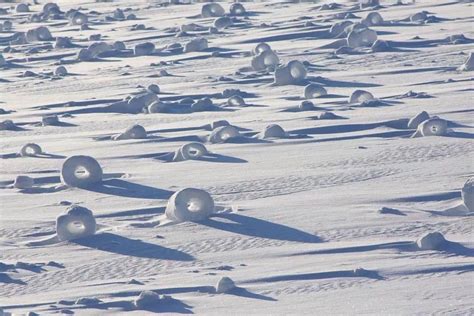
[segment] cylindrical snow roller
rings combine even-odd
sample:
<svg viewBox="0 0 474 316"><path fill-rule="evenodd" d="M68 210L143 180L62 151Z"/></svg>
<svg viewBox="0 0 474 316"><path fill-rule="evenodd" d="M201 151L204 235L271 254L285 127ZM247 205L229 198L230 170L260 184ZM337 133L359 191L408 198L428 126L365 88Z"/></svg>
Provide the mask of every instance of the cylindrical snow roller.
<svg viewBox="0 0 474 316"><path fill-rule="evenodd" d="M190 160L197 159L207 154L207 152L208 152L206 148L203 144L197 142L193 142L184 145L179 149L176 152L173 158L173 161L177 162L178 161Z"/></svg>
<svg viewBox="0 0 474 316"><path fill-rule="evenodd" d="M443 136L447 134L447 121L436 117L435 117L425 120L425 121L418 125L418 128L416 132L413 136L414 137L427 136Z"/></svg>
<svg viewBox="0 0 474 316"><path fill-rule="evenodd" d="M265 139L276 138L283 138L287 137L287 134L281 126L277 124L271 124L267 126L266 126L264 130L261 134L261 138Z"/></svg>
<svg viewBox="0 0 474 316"><path fill-rule="evenodd" d="M96 222L92 212L88 209L84 207L73 205L67 209L64 213L58 216L56 220L56 230L57 236L60 241L65 241L72 240L91 235L95 234L96 230Z"/></svg>
<svg viewBox="0 0 474 316"><path fill-rule="evenodd" d="M138 124L136 124L126 129L126 131L113 137L113 140L137 139L143 139L147 137L147 133L144 127Z"/></svg>
<svg viewBox="0 0 474 316"><path fill-rule="evenodd" d="M21 148L20 152L20 156L25 157L32 157L38 155L42 153L42 149L41 148L38 144L32 143L27 143Z"/></svg>
<svg viewBox="0 0 474 316"><path fill-rule="evenodd" d="M304 95L306 99L310 99L322 96L327 95L327 93L326 89L322 86L318 84L311 83L306 86L304 90Z"/></svg>
<svg viewBox="0 0 474 316"><path fill-rule="evenodd" d="M235 126L229 125L227 126L222 126L214 129L209 137L209 142L214 143L223 143L232 138L239 137L240 135L239 131L238 130Z"/></svg>
<svg viewBox="0 0 474 316"><path fill-rule="evenodd" d="M210 194L203 190L192 188L185 188L173 194L168 201L168 203L165 211L166 217L174 221L182 222L187 221L199 221L208 218L214 211L214 202Z"/></svg>
<svg viewBox="0 0 474 316"><path fill-rule="evenodd" d="M355 90L351 95L349 99L349 103L353 104L356 103L361 103L365 101L373 100L375 99L373 95L369 92L364 90Z"/></svg>
<svg viewBox="0 0 474 316"><path fill-rule="evenodd" d="M464 205L467 207L470 212L474 212L474 178L471 178L466 181L461 191L461 193Z"/></svg>
<svg viewBox="0 0 474 316"><path fill-rule="evenodd" d="M61 171L61 181L65 184L71 187L85 187L102 182L103 175L103 171L99 163L93 158L89 156L78 155L76 156L72 156L66 159L63 164Z"/></svg>
<svg viewBox="0 0 474 316"><path fill-rule="evenodd" d="M225 11L221 5L217 3L207 3L202 6L201 13L202 17L220 17L224 15L225 13Z"/></svg>

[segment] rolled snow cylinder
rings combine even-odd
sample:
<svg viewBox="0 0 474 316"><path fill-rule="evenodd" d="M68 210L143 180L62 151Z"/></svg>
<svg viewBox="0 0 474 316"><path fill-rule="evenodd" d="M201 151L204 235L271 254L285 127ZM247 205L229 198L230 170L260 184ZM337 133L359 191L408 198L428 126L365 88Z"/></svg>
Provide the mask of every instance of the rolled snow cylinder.
<svg viewBox="0 0 474 316"><path fill-rule="evenodd" d="M302 80L306 78L307 72L306 68L302 62L295 60L288 62L288 67L290 68L290 72L293 79L293 81L297 82Z"/></svg>
<svg viewBox="0 0 474 316"><path fill-rule="evenodd" d="M447 241L444 237L440 232L431 232L433 233L428 233L418 239L416 243L419 249L424 250L440 250Z"/></svg>
<svg viewBox="0 0 474 316"><path fill-rule="evenodd" d="M59 123L59 119L58 116L53 114L54 115L46 115L42 117L42 125L45 126L53 126L58 124Z"/></svg>
<svg viewBox="0 0 474 316"><path fill-rule="evenodd" d="M92 58L98 57L100 54L113 50L112 46L104 42L95 42L90 45L89 44L88 50Z"/></svg>
<svg viewBox="0 0 474 316"><path fill-rule="evenodd" d="M305 87L304 91L304 95L306 99L310 99L322 96L327 95L327 93L326 89L322 86L318 84L311 83L306 86Z"/></svg>
<svg viewBox="0 0 474 316"><path fill-rule="evenodd" d="M12 29L13 25L13 23L11 21L7 20L8 21L4 21L3 24L3 30L6 31L10 31Z"/></svg>
<svg viewBox="0 0 474 316"><path fill-rule="evenodd" d="M66 37L56 37L56 40L54 46L56 48L67 48L72 47L72 43L70 39Z"/></svg>
<svg viewBox="0 0 474 316"><path fill-rule="evenodd" d="M176 152L173 158L173 161L180 161L197 159L207 154L207 152L208 152L206 148L203 144L197 142L193 142L184 145L178 150Z"/></svg>
<svg viewBox="0 0 474 316"><path fill-rule="evenodd" d="M128 128L124 132L113 137L113 140L137 139L143 139L147 138L147 133L144 127L138 124L136 124Z"/></svg>
<svg viewBox="0 0 474 316"><path fill-rule="evenodd" d="M42 149L41 148L38 144L32 143L27 143L21 148L20 152L20 156L25 157L33 157L42 153Z"/></svg>
<svg viewBox="0 0 474 316"><path fill-rule="evenodd" d="M353 24L353 22L346 20L344 21L338 22L332 25L329 31L332 36L334 37L338 37L342 35L347 35L345 32L346 28Z"/></svg>
<svg viewBox="0 0 474 316"><path fill-rule="evenodd" d="M55 69L54 74L57 76L66 76L68 73L67 69L63 66L60 66Z"/></svg>
<svg viewBox="0 0 474 316"><path fill-rule="evenodd" d="M60 241L67 241L76 239L88 236L95 234L96 230L96 222L94 217L92 211L84 207L73 205L67 209L64 213L58 216L56 220L56 232L57 236Z"/></svg>
<svg viewBox="0 0 474 316"><path fill-rule="evenodd" d="M232 3L229 10L231 15L244 15L246 12L246 10L244 6L240 3Z"/></svg>
<svg viewBox="0 0 474 316"><path fill-rule="evenodd" d="M363 90L355 90L351 95L349 99L349 103L352 104L357 103L361 103L365 101L374 100L375 98L370 92Z"/></svg>
<svg viewBox="0 0 474 316"><path fill-rule="evenodd" d="M207 39L203 38L196 38L186 43L184 47L184 51L185 53L190 52L200 51L204 50L208 48L208 43Z"/></svg>
<svg viewBox="0 0 474 316"><path fill-rule="evenodd" d="M227 126L223 126L215 128L211 133L209 137L209 142L219 144L219 143L223 143L232 138L238 137L241 135L240 134L238 130L235 126L229 125Z"/></svg>
<svg viewBox="0 0 474 316"><path fill-rule="evenodd" d="M286 65L275 69L274 78L274 83L277 85L284 85L289 84L296 83L306 78L307 72L305 67L300 61L293 60Z"/></svg>
<svg viewBox="0 0 474 316"><path fill-rule="evenodd" d="M202 6L201 12L201 16L206 18L207 17L220 17L224 15L225 13L225 11L222 6L217 3L207 3Z"/></svg>
<svg viewBox="0 0 474 316"><path fill-rule="evenodd" d="M83 61L89 61L94 59L94 57L92 56L90 51L86 48L82 48L78 53L77 58L78 60Z"/></svg>
<svg viewBox="0 0 474 316"><path fill-rule="evenodd" d="M470 52L468 57L464 64L459 67L458 70L463 71L473 71L474 69L474 52Z"/></svg>
<svg viewBox="0 0 474 316"><path fill-rule="evenodd" d="M215 20L214 21L213 26L219 30L222 29L224 29L232 25L233 23L232 19L228 17L220 17Z"/></svg>
<svg viewBox="0 0 474 316"><path fill-rule="evenodd" d="M378 39L372 44L371 48L372 52L385 52L390 50L391 48L388 42Z"/></svg>
<svg viewBox="0 0 474 316"><path fill-rule="evenodd" d="M70 22L73 25L83 25L88 23L88 18L86 14L76 11L69 16Z"/></svg>
<svg viewBox="0 0 474 316"><path fill-rule="evenodd" d="M234 281L228 277L222 277L218 282L216 286L216 293L227 293L236 287Z"/></svg>
<svg viewBox="0 0 474 316"><path fill-rule="evenodd" d="M219 127L228 126L231 124L226 120L217 120L219 121L214 121L210 124L211 126L211 130L213 130Z"/></svg>
<svg viewBox="0 0 474 316"><path fill-rule="evenodd" d="M203 190L192 188L185 188L174 193L168 201L165 211L166 217L174 221L182 222L187 221L199 221L208 218L214 211L214 202L210 194Z"/></svg>
<svg viewBox="0 0 474 316"><path fill-rule="evenodd" d="M195 102L191 105L191 110L194 112L206 111L210 111L214 110L214 106L213 102L210 98L206 97L201 99L200 99Z"/></svg>
<svg viewBox="0 0 474 316"><path fill-rule="evenodd" d="M150 42L146 42L146 43L137 44L134 48L134 55L137 56L143 56L150 55L154 52L155 48L155 46L154 44Z"/></svg>
<svg viewBox="0 0 474 316"><path fill-rule="evenodd" d="M28 189L33 187L34 183L34 179L30 177L26 176L17 176L14 181L14 185L13 183L14 188L21 189Z"/></svg>
<svg viewBox="0 0 474 316"><path fill-rule="evenodd" d="M427 12L422 11L414 14L409 17L410 21L413 22L420 23L425 21L428 17L429 16L425 13Z"/></svg>
<svg viewBox="0 0 474 316"><path fill-rule="evenodd" d="M418 126L417 132L415 133L413 137L422 136L443 136L447 134L447 121L436 117L434 117L427 120L426 120L420 124Z"/></svg>
<svg viewBox="0 0 474 316"><path fill-rule="evenodd" d="M71 187L85 187L102 182L103 175L103 171L99 163L93 158L89 156L78 155L76 156L71 156L65 160L62 166L61 173L61 181L65 184Z"/></svg>
<svg viewBox="0 0 474 316"><path fill-rule="evenodd" d="M231 96L227 101L227 104L230 106L245 106L245 100L239 95L233 95L235 96Z"/></svg>
<svg viewBox="0 0 474 316"><path fill-rule="evenodd" d="M349 33L347 37L347 42L349 47L354 48L365 47L369 47L373 45L377 39L377 35L376 31L369 29L365 29L361 30L354 30Z"/></svg>
<svg viewBox="0 0 474 316"><path fill-rule="evenodd" d="M43 7L42 12L46 14L54 14L60 12L60 10L59 6L55 3L46 3Z"/></svg>
<svg viewBox="0 0 474 316"><path fill-rule="evenodd" d="M148 113L165 113L169 112L170 108L171 108L172 104L167 102L163 102L159 100L154 102L148 106Z"/></svg>
<svg viewBox="0 0 474 316"><path fill-rule="evenodd" d="M301 111L305 111L314 110L315 108L313 103L309 101L303 101L298 105L298 109Z"/></svg>
<svg viewBox="0 0 474 316"><path fill-rule="evenodd" d="M144 109L149 107L149 106L155 102L159 101L159 99L157 95L156 94L147 92L139 95L134 96L128 100L126 104L125 105L125 111L128 113L138 113L143 112Z"/></svg>
<svg viewBox="0 0 474 316"><path fill-rule="evenodd" d="M27 4L23 3L20 3L16 6L15 11L18 13L23 13L31 11L29 10L29 6Z"/></svg>
<svg viewBox="0 0 474 316"><path fill-rule="evenodd" d="M113 13L113 17L118 20L122 20L125 19L124 11L119 8L117 8Z"/></svg>
<svg viewBox="0 0 474 316"><path fill-rule="evenodd" d="M265 70L268 67L276 67L279 63L279 58L278 56L273 50L269 49L270 50L265 50L261 52L257 55L252 58L252 60L251 64L253 69L257 71Z"/></svg>
<svg viewBox="0 0 474 316"><path fill-rule="evenodd" d="M257 44L255 48L253 49L252 53L255 55L257 55L265 51L272 50L269 44L265 43L266 42L262 42L258 44Z"/></svg>
<svg viewBox="0 0 474 316"><path fill-rule="evenodd" d="M265 139L276 138L283 138L287 137L287 134L281 126L277 124L271 124L267 126L266 126L264 130L261 134L261 138Z"/></svg>
<svg viewBox="0 0 474 316"><path fill-rule="evenodd" d="M365 19L361 22L368 26L374 26L383 24L384 21L382 16L377 12L372 12L368 14Z"/></svg>
<svg viewBox="0 0 474 316"><path fill-rule="evenodd" d="M461 193L462 199L464 204L470 212L474 212L474 178L469 178L465 183L461 191Z"/></svg>
<svg viewBox="0 0 474 316"><path fill-rule="evenodd" d="M126 48L126 44L125 46L124 42L120 41L115 41L112 46L116 50L125 50Z"/></svg>
<svg viewBox="0 0 474 316"><path fill-rule="evenodd" d="M410 119L407 127L410 129L417 129L420 124L430 118L429 114L425 111L423 111L418 114Z"/></svg>
<svg viewBox="0 0 474 316"><path fill-rule="evenodd" d="M151 93L158 94L160 93L160 87L156 84L150 84L147 88L146 90Z"/></svg>
<svg viewBox="0 0 474 316"><path fill-rule="evenodd" d="M34 29L28 30L26 34L26 38L28 42L41 41L48 41L53 39L53 38L48 28L43 26Z"/></svg>

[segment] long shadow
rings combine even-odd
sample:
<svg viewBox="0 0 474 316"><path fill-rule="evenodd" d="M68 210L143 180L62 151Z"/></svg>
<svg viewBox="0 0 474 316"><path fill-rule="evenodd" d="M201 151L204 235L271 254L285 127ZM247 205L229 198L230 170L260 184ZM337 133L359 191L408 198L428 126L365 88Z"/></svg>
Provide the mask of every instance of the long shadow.
<svg viewBox="0 0 474 316"><path fill-rule="evenodd" d="M0 273L0 284L2 283L9 284L13 284L26 285L27 283L23 281L18 279L14 279L9 276L8 274L4 273Z"/></svg>
<svg viewBox="0 0 474 316"><path fill-rule="evenodd" d="M165 211L165 207L153 207L149 208L135 209L133 210L119 211L111 213L98 215L95 215L95 218L102 218L123 217L129 216L150 215L154 215L163 214Z"/></svg>
<svg viewBox="0 0 474 316"><path fill-rule="evenodd" d="M323 241L318 236L287 226L270 222L264 220L233 213L227 214L220 214L210 219L199 222L199 224L209 227L247 236L286 241L309 243L318 243ZM222 219L227 221L216 220L216 218Z"/></svg>
<svg viewBox="0 0 474 316"><path fill-rule="evenodd" d="M70 241L71 242L86 247L112 253L142 258L166 260L181 261L190 261L194 260L194 257L184 252L139 240L130 239L125 237L109 233L102 233Z"/></svg>
<svg viewBox="0 0 474 316"><path fill-rule="evenodd" d="M370 87L377 87L381 86L381 84L369 83L355 82L347 81L333 80L326 78L324 78L319 76L317 77L307 77L306 79L311 82L314 82L322 84L326 86L333 87L351 87L355 88Z"/></svg>
<svg viewBox="0 0 474 316"><path fill-rule="evenodd" d="M317 127L311 128L307 128L290 131L290 133L303 134L327 134L344 133L364 131L374 129L380 127L402 128L404 124L405 120L398 120L396 121L383 122L377 123L355 124L334 125Z"/></svg>
<svg viewBox="0 0 474 316"><path fill-rule="evenodd" d="M459 273L468 272L473 272L474 270L474 264L467 264L465 265L455 266L437 267L418 270L407 272L404 273L409 274L427 274L435 273L456 272L461 272Z"/></svg>
<svg viewBox="0 0 474 316"><path fill-rule="evenodd" d="M337 254L346 253L363 252L380 250L384 249L395 250L402 252L403 251L415 251L419 250L416 244L412 241L403 241L399 242L395 242L378 244L361 246L348 247L328 249L317 250L297 253L289 256L313 255L328 254Z"/></svg>
<svg viewBox="0 0 474 316"><path fill-rule="evenodd" d="M461 138L470 139L474 139L474 133L458 132L451 132L447 134L446 137Z"/></svg>
<svg viewBox="0 0 474 316"><path fill-rule="evenodd" d="M151 199L168 199L174 192L168 190L160 189L148 186L138 184L130 182L120 179L111 179L109 180L105 180L101 183L96 185L92 185L84 188L85 190L106 194L119 196L132 198Z"/></svg>
<svg viewBox="0 0 474 316"><path fill-rule="evenodd" d="M442 246L441 251L443 252L450 255L461 256L470 257L474 257L474 249L466 247L463 245L459 243L448 241Z"/></svg>
<svg viewBox="0 0 474 316"><path fill-rule="evenodd" d="M423 195L412 196L392 199L388 200L391 202L424 202L443 201L461 198L461 192L458 190L454 191L452 191L440 193Z"/></svg>
<svg viewBox="0 0 474 316"><path fill-rule="evenodd" d="M359 277L380 280L385 279L375 271L366 271L362 274L355 273L354 270L339 270L341 271L319 272L315 273L295 274L282 275L270 277L259 278L244 282L245 283L261 283L263 282L268 283L290 281L304 281L325 279L340 278L348 278Z"/></svg>
<svg viewBox="0 0 474 316"><path fill-rule="evenodd" d="M245 163L249 162L247 160L235 157L224 155L212 153L210 153L205 156L201 157L195 160L202 161L210 162L229 163Z"/></svg>

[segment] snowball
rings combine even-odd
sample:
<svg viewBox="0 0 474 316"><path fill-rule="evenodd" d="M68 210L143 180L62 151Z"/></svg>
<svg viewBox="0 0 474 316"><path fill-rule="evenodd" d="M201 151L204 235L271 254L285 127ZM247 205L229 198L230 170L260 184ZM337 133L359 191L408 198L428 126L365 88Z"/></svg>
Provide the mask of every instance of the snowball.
<svg viewBox="0 0 474 316"><path fill-rule="evenodd" d="M29 6L27 4L23 3L19 3L16 7L16 9L15 9L17 13L22 13L29 12Z"/></svg>
<svg viewBox="0 0 474 316"><path fill-rule="evenodd" d="M412 137L429 136L443 136L447 134L447 121L436 117L435 117L425 120L425 121L418 125L417 131L415 133Z"/></svg>
<svg viewBox="0 0 474 316"><path fill-rule="evenodd" d="M304 95L306 99L311 99L313 98L322 96L327 95L327 93L326 89L322 86L318 84L311 83L306 86L305 87L304 91Z"/></svg>
<svg viewBox="0 0 474 316"><path fill-rule="evenodd" d="M42 153L42 150L40 146L34 143L27 143L21 148L20 152L20 156L25 157L33 157Z"/></svg>
<svg viewBox="0 0 474 316"><path fill-rule="evenodd" d="M305 66L300 61L292 60L287 65L279 67L275 69L274 80L274 84L279 85L284 85L296 83L305 79L307 72Z"/></svg>
<svg viewBox="0 0 474 316"><path fill-rule="evenodd" d="M471 178L466 181L461 191L462 198L465 205L468 209L470 212L474 212L474 178Z"/></svg>
<svg viewBox="0 0 474 316"><path fill-rule="evenodd" d="M208 43L207 39L203 38L197 38L190 41L185 44L184 51L185 53L190 52L200 51L204 50L208 48Z"/></svg>
<svg viewBox="0 0 474 316"><path fill-rule="evenodd" d="M101 167L99 163L93 158L89 156L78 155L76 156L72 156L66 159L62 165L61 174L61 181L65 184L71 187L86 187L98 183L102 182L103 172Z"/></svg>
<svg viewBox="0 0 474 316"><path fill-rule="evenodd" d="M88 18L86 14L77 11L75 12L69 16L70 24L75 25L83 25L88 23Z"/></svg>
<svg viewBox="0 0 474 316"><path fill-rule="evenodd" d="M217 120L219 121L214 121L210 124L211 126L211 130L213 130L219 127L228 126L231 124L226 120Z"/></svg>
<svg viewBox="0 0 474 316"><path fill-rule="evenodd" d="M468 57L464 64L459 67L458 70L463 71L473 71L474 69L474 52L470 52Z"/></svg>
<svg viewBox="0 0 474 316"><path fill-rule="evenodd" d="M377 39L377 35L376 31L369 29L365 29L359 30L355 29L349 33L347 37L347 42L349 47L354 48L364 47L371 46L374 44Z"/></svg>
<svg viewBox="0 0 474 316"><path fill-rule="evenodd" d="M217 3L207 3L202 6L201 13L202 17L219 17L224 15L225 13L225 11L222 6Z"/></svg>
<svg viewBox="0 0 474 316"><path fill-rule="evenodd" d="M244 6L240 3L232 3L229 10L231 15L244 15L246 12L246 10Z"/></svg>
<svg viewBox="0 0 474 316"><path fill-rule="evenodd" d="M61 12L59 6L55 3L46 3L43 7L42 12L46 14L53 14Z"/></svg>
<svg viewBox="0 0 474 316"><path fill-rule="evenodd" d="M135 56L140 56L151 55L154 51L155 50L155 46L154 44L150 42L146 42L146 43L137 44L134 48L134 52Z"/></svg>
<svg viewBox="0 0 474 316"><path fill-rule="evenodd" d="M417 246L422 250L439 250L446 242L446 240L442 234L438 232L434 232L432 233L428 233L417 240Z"/></svg>
<svg viewBox="0 0 474 316"><path fill-rule="evenodd" d="M64 213L58 216L56 220L56 230L57 236L60 241L65 241L72 240L83 237L95 234L96 230L96 222L94 217L92 211L84 207L73 205L67 209Z"/></svg>
<svg viewBox="0 0 474 316"><path fill-rule="evenodd" d="M273 50L269 49L270 50L265 50L261 52L257 55L252 58L251 65L254 70L259 71L264 70L268 67L276 67L279 63L279 59L277 55Z"/></svg>
<svg viewBox="0 0 474 316"><path fill-rule="evenodd" d="M408 128L411 129L417 129L419 125L420 124L430 118L428 113L425 111L423 111L418 114L410 119L408 123Z"/></svg>
<svg viewBox="0 0 474 316"><path fill-rule="evenodd" d="M150 84L147 88L147 91L151 93L158 94L160 93L160 87L158 85L154 84Z"/></svg>
<svg viewBox="0 0 474 316"><path fill-rule="evenodd" d="M227 126L223 126L215 128L211 133L209 137L209 142L214 143L223 143L232 138L239 137L240 135L239 131L238 130L235 126L229 125Z"/></svg>
<svg viewBox="0 0 474 316"><path fill-rule="evenodd" d="M384 21L380 13L376 12L372 12L368 14L365 19L362 20L362 23L368 26L372 26L381 25Z"/></svg>
<svg viewBox="0 0 474 316"><path fill-rule="evenodd" d="M54 74L57 76L66 76L68 73L67 69L63 66L60 66L55 69Z"/></svg>
<svg viewBox="0 0 474 316"><path fill-rule="evenodd" d="M218 282L216 286L216 292L219 293L226 293L230 291L236 287L234 281L228 277L222 277Z"/></svg>
<svg viewBox="0 0 474 316"><path fill-rule="evenodd" d="M216 29L221 30L219 29L224 29L232 25L233 23L232 19L228 17L220 17L216 19L213 24Z"/></svg>
<svg viewBox="0 0 474 316"><path fill-rule="evenodd" d="M351 104L356 103L361 103L365 101L373 100L375 99L373 95L369 92L364 90L355 90L351 95L349 99L349 103Z"/></svg>
<svg viewBox="0 0 474 316"><path fill-rule="evenodd" d="M266 126L264 130L261 134L261 138L265 139L276 138L283 138L287 137L287 134L281 126L277 124L271 124L267 126Z"/></svg>
<svg viewBox="0 0 474 316"><path fill-rule="evenodd" d="M227 101L227 104L230 106L245 106L245 101L242 97L238 95L233 95L235 96L231 96Z"/></svg>
<svg viewBox="0 0 474 316"><path fill-rule="evenodd" d="M200 221L210 216L214 210L214 202L210 194L203 190L192 188L185 188L174 193L168 201L165 212L167 218L178 222L189 221Z"/></svg>
<svg viewBox="0 0 474 316"><path fill-rule="evenodd" d="M53 126L58 124L59 123L59 119L57 115L46 115L42 117L42 125L45 126Z"/></svg>
<svg viewBox="0 0 474 316"><path fill-rule="evenodd" d="M126 131L113 137L113 140L135 139L143 139L147 137L147 134L145 128L140 125L136 124L126 129Z"/></svg>
<svg viewBox="0 0 474 316"><path fill-rule="evenodd" d="M173 161L177 162L178 161L190 160L199 158L207 154L207 150L205 146L202 144L197 142L194 142L183 145L179 150L177 150L173 158Z"/></svg>
<svg viewBox="0 0 474 316"><path fill-rule="evenodd" d="M13 186L16 188L21 189L28 189L34 186L34 179L30 177L26 176L17 176L15 179Z"/></svg>

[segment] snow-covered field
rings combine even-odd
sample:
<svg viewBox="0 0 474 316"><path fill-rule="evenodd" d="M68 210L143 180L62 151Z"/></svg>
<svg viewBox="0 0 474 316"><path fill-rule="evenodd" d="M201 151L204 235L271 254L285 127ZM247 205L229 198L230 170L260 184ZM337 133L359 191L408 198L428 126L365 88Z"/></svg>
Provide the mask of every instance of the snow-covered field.
<svg viewBox="0 0 474 316"><path fill-rule="evenodd" d="M473 174L474 131L473 94L474 41L472 1L440 0L401 1L381 0L379 6L361 6L355 1L267 1L243 2L244 14L229 2L219 2L227 17L219 17L221 8L200 2L176 5L144 0L87 1L79 0L56 1L60 9L40 0L28 7L0 2L0 188L0 314L76 314L81 315L179 313L211 315L474 315L474 291L473 184L463 186ZM94 157L100 165L95 183L82 183L88 178L75 173L74 159L63 165L66 158L79 155ZM136 140L121 134L136 123L147 131ZM28 142L41 146L41 154L19 153ZM427 112L421 120L408 121L423 111ZM180 190L193 187L209 193L215 205L203 191ZM90 229L93 235L74 239ZM225 120L235 127L218 127ZM135 136L144 131L137 126Z"/></svg>

